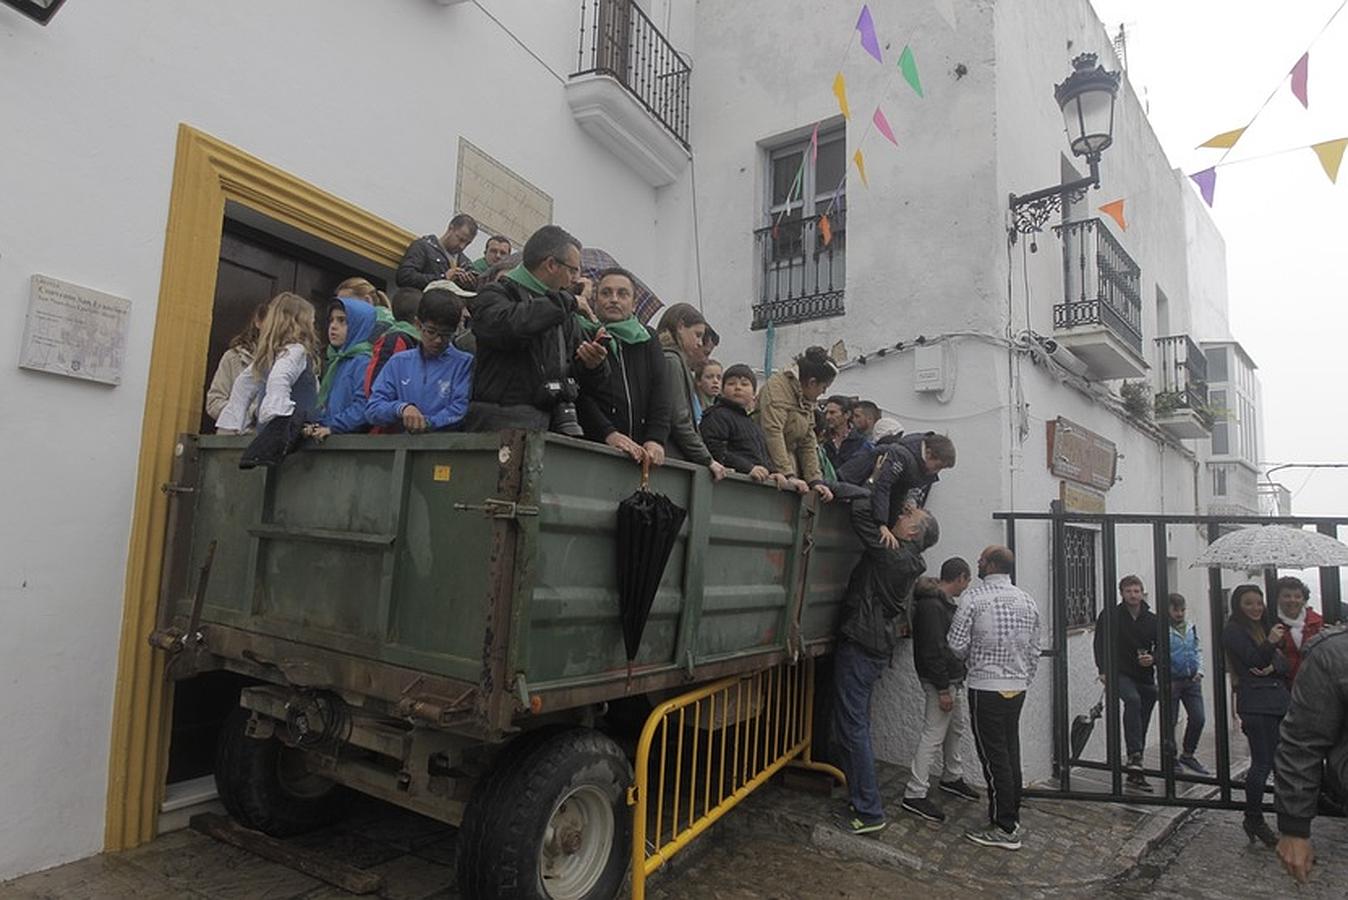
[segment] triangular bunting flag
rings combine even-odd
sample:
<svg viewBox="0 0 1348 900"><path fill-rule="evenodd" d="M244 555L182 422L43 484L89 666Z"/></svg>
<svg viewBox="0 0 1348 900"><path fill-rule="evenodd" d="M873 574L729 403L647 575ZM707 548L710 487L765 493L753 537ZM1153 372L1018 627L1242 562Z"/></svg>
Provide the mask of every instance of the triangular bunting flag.
<svg viewBox="0 0 1348 900"><path fill-rule="evenodd" d="M1298 61L1291 72L1291 89L1304 108L1308 108L1308 99L1307 88L1308 74L1309 52L1305 52Z"/></svg>
<svg viewBox="0 0 1348 900"><path fill-rule="evenodd" d="M1228 149L1233 147L1246 130L1248 126L1219 134L1211 138L1207 141L1199 145L1200 148L1219 148Z"/></svg>
<svg viewBox="0 0 1348 900"><path fill-rule="evenodd" d="M832 237L832 231L831 224L827 215L823 215L819 220L818 228L821 236L823 245L827 246L831 243Z"/></svg>
<svg viewBox="0 0 1348 900"><path fill-rule="evenodd" d="M1124 209L1125 199L1122 198L1103 205L1098 208L1100 212L1102 212L1111 217L1118 225L1120 229L1126 231L1127 227L1124 216Z"/></svg>
<svg viewBox="0 0 1348 900"><path fill-rule="evenodd" d="M883 113L881 108L877 106L873 116L873 124L880 133L893 144L897 147L897 141L891 127Z"/></svg>
<svg viewBox="0 0 1348 900"><path fill-rule="evenodd" d="M1209 168L1193 174L1189 176L1199 188L1202 196L1206 204L1211 207L1213 203L1213 199L1215 188L1216 172L1215 168Z"/></svg>
<svg viewBox="0 0 1348 900"><path fill-rule="evenodd" d="M868 5L863 5L856 27L860 33L861 45L867 52L879 62L883 61L872 17Z"/></svg>
<svg viewBox="0 0 1348 900"><path fill-rule="evenodd" d="M819 125L816 123L813 130L811 140L811 164L816 163L818 158L818 137Z"/></svg>
<svg viewBox="0 0 1348 900"><path fill-rule="evenodd" d="M1312 145L1312 147L1331 182L1336 183L1337 176L1345 151L1348 146L1348 137Z"/></svg>
<svg viewBox="0 0 1348 900"><path fill-rule="evenodd" d="M835 76L832 89L838 101L841 113L845 119L850 119L850 112L847 100L845 79L843 73L839 72Z"/></svg>
<svg viewBox="0 0 1348 900"><path fill-rule="evenodd" d="M910 46L904 46L898 65L903 77L919 97L924 97L920 81L916 61Z"/></svg>
<svg viewBox="0 0 1348 900"><path fill-rule="evenodd" d="M954 0L932 0L934 6L937 12L953 31L957 28L955 15Z"/></svg>
<svg viewBox="0 0 1348 900"><path fill-rule="evenodd" d="M857 167L864 186L868 187L868 182L866 173L863 153L859 147L854 155L853 159Z"/></svg>

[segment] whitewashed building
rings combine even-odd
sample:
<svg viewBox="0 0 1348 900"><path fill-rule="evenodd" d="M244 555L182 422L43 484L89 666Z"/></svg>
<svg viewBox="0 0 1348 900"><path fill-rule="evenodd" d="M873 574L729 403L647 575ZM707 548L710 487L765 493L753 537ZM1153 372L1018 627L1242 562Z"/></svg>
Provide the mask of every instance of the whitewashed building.
<svg viewBox="0 0 1348 900"><path fill-rule="evenodd" d="M164 798L172 710L148 645L164 535L164 483L175 432L196 428L213 353L251 301L283 287L323 295L346 273L386 279L410 237L439 230L458 208L517 240L553 220L638 272L664 300L700 303L723 338L719 359L781 366L807 345L843 343L849 362L837 390L872 398L911 429L938 429L955 438L961 460L932 495L945 535L931 562L1003 539L994 510L1045 510L1064 490L1046 463L1046 426L1062 417L1116 444L1119 476L1104 499L1109 511L1197 512L1209 501L1209 440L1187 366L1166 353L1210 339L1227 346L1224 244L1182 174L1171 171L1127 81L1119 91L1114 142L1101 163L1101 187L1065 211L1067 222L1099 219L1098 204L1126 198L1127 231L1105 220L1009 242L1009 197L1077 176L1052 91L1084 50L1118 67L1086 0L872 4L885 64L848 47L857 11L795 0L526 0L355 2L70 2L43 27L0 4L0 95L9 125L0 136L0 283L7 347L0 375L4 496L10 513L0 549L0 809L0 879L153 837ZM109 383L55 374L22 355L35 275L81 298L107 294L121 330L99 370ZM876 706L880 755L906 762L918 716L906 657L899 659ZM1178 399L1156 423L1129 415L1115 397L1121 374ZM1021 585L1048 598L1047 532L1027 529L1018 542ZM1114 594L1093 563L1072 570L1080 625ZM1105 255L1134 274L1109 276L1110 306L1071 262ZM1201 597L1199 579L1180 564L1198 537L1176 530L1171 586ZM1026 708L1025 735L1048 734L1047 679ZM1152 572L1148 538L1120 547L1119 571ZM914 48L925 96L918 98L894 70L902 45ZM852 118L844 122L829 86L840 66L847 76ZM1049 773L1048 743L1027 740L1028 776ZM866 131L875 105L885 109L899 146ZM816 217L832 205L833 238L823 250ZM817 122L819 153L791 192ZM865 154L869 188L849 162L859 143ZM1097 538L1086 529L1073 537L1086 559ZM1089 632L1072 637L1077 669Z"/></svg>

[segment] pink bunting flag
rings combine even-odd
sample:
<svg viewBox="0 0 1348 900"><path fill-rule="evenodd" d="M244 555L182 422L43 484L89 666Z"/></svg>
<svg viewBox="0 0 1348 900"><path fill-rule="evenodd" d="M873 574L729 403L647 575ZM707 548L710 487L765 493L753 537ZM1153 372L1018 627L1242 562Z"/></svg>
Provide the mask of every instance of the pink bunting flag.
<svg viewBox="0 0 1348 900"><path fill-rule="evenodd" d="M1214 166L1189 176L1199 188L1204 201L1208 206L1212 208L1215 188L1216 172Z"/></svg>
<svg viewBox="0 0 1348 900"><path fill-rule="evenodd" d="M1309 52L1305 52L1298 61L1291 72L1291 89L1304 108L1308 108L1308 97L1307 90L1308 74Z"/></svg>
<svg viewBox="0 0 1348 900"><path fill-rule="evenodd" d="M877 62L883 62L882 56L871 13L868 5L863 5L856 27L859 32L862 46Z"/></svg>
<svg viewBox="0 0 1348 900"><path fill-rule="evenodd" d="M817 122L813 130L811 140L811 160L812 164L817 163L818 155L818 136L819 126Z"/></svg>
<svg viewBox="0 0 1348 900"><path fill-rule="evenodd" d="M880 133L893 144L897 147L897 141L890 125L881 108L877 105L873 117L873 124Z"/></svg>

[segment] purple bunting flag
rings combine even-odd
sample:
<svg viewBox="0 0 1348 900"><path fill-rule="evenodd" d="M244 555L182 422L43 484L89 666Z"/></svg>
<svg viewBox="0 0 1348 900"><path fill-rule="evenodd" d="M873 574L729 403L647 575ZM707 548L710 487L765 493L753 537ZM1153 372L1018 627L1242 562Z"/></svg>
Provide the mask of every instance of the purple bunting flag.
<svg viewBox="0 0 1348 900"><path fill-rule="evenodd" d="M1215 188L1216 172L1214 166L1189 176L1199 188L1204 201L1208 206L1212 208Z"/></svg>
<svg viewBox="0 0 1348 900"><path fill-rule="evenodd" d="M861 44L866 51L879 62L883 62L881 51L871 13L868 5L863 5L856 27L860 34Z"/></svg>
<svg viewBox="0 0 1348 900"><path fill-rule="evenodd" d="M1298 61L1291 72L1291 90L1304 107L1308 109L1308 96L1307 92L1309 52L1305 52Z"/></svg>

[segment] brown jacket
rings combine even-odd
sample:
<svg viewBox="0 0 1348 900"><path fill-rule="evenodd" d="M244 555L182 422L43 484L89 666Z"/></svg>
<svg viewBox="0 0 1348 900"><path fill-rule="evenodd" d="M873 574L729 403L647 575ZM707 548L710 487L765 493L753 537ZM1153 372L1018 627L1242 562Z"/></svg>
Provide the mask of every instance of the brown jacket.
<svg viewBox="0 0 1348 900"><path fill-rule="evenodd" d="M819 462L813 405L803 397L797 372L791 368L774 374L767 379L758 400L758 419L765 435L774 470L803 479L812 485L823 478Z"/></svg>

